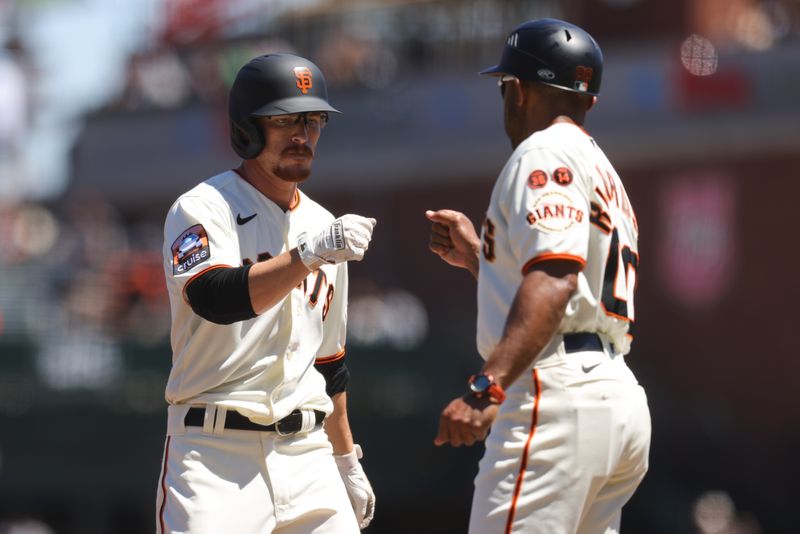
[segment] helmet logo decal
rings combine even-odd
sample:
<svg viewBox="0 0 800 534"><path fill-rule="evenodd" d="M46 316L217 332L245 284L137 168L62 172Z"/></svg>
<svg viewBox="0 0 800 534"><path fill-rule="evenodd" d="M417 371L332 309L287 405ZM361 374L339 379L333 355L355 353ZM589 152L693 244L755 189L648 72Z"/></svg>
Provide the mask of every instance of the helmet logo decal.
<svg viewBox="0 0 800 534"><path fill-rule="evenodd" d="M586 92L591 81L593 76L593 69L589 67L581 66L577 66L575 70L575 76L574 89L577 91Z"/></svg>
<svg viewBox="0 0 800 534"><path fill-rule="evenodd" d="M312 78L312 74L311 70L307 67L296 67L293 69L297 80L296 84L303 94L306 94L313 86Z"/></svg>
<svg viewBox="0 0 800 534"><path fill-rule="evenodd" d="M516 48L518 44L518 33L515 32L508 37L507 42L507 46L515 47Z"/></svg>
<svg viewBox="0 0 800 534"><path fill-rule="evenodd" d="M548 69L547 69L542 68L537 71L537 75L542 79L547 80L549 81L554 79L555 77L555 73Z"/></svg>

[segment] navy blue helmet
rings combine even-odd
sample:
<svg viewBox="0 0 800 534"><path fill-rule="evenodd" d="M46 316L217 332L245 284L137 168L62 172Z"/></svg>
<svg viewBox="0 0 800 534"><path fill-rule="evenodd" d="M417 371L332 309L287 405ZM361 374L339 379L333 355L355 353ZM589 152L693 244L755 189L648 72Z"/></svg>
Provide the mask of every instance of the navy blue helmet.
<svg viewBox="0 0 800 534"><path fill-rule="evenodd" d="M500 61L497 65L484 70L479 74L498 75L510 74L522 80L534 81L569 91L590 95L598 95L600 90L603 62L602 53L597 43L586 31L575 25L556 19L538 19L526 22L516 27L507 38Z"/></svg>

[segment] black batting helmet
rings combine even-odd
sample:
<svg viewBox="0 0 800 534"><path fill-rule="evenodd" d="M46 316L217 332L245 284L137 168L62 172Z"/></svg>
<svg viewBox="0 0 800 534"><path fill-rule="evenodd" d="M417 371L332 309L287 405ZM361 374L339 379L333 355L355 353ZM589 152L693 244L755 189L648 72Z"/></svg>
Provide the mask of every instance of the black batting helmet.
<svg viewBox="0 0 800 534"><path fill-rule="evenodd" d="M262 151L265 143L264 134L253 117L258 117L317 111L340 113L328 103L326 82L319 68L312 62L304 58L289 54L269 54L254 58L239 70L229 94L230 137L232 146L238 155L245 159L254 159Z"/></svg>
<svg viewBox="0 0 800 534"><path fill-rule="evenodd" d="M602 53L597 43L586 31L575 25L556 19L538 19L526 22L516 27L507 38L499 64L484 70L480 74L500 75L505 74L513 75L522 80L531 80L573 92L598 96L601 83L603 60Z"/></svg>

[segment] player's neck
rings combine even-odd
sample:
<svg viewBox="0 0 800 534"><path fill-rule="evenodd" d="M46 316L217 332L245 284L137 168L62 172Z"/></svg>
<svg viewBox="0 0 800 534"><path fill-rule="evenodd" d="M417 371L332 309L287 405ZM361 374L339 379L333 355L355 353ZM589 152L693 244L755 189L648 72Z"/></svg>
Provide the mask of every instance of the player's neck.
<svg viewBox="0 0 800 534"><path fill-rule="evenodd" d="M546 129L557 124L570 124L582 129L582 121L576 120L579 118L561 114L553 116L531 116L525 125L522 135L517 139L512 139L512 144L515 148L523 141L535 133Z"/></svg>
<svg viewBox="0 0 800 534"><path fill-rule="evenodd" d="M552 120L551 125L560 124L568 124L573 125L578 127L582 127L582 121L579 121L574 118L570 116L564 115L559 115Z"/></svg>
<svg viewBox="0 0 800 534"><path fill-rule="evenodd" d="M241 177L278 206L285 211L289 210L295 200L297 188L297 183L286 181L266 173L252 160L244 160L240 166L235 170Z"/></svg>

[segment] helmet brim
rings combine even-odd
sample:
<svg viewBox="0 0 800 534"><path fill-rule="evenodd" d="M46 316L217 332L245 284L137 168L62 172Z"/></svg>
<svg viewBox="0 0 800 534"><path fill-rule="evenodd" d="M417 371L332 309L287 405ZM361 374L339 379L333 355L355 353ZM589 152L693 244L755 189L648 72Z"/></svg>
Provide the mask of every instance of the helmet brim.
<svg viewBox="0 0 800 534"><path fill-rule="evenodd" d="M273 101L254 111L250 116L269 116L307 112L326 112L341 113L322 98L311 96L298 96Z"/></svg>
<svg viewBox="0 0 800 534"><path fill-rule="evenodd" d="M478 74L481 75L499 76L507 73L499 67L501 65L496 65L491 67L490 67L479 72Z"/></svg>

